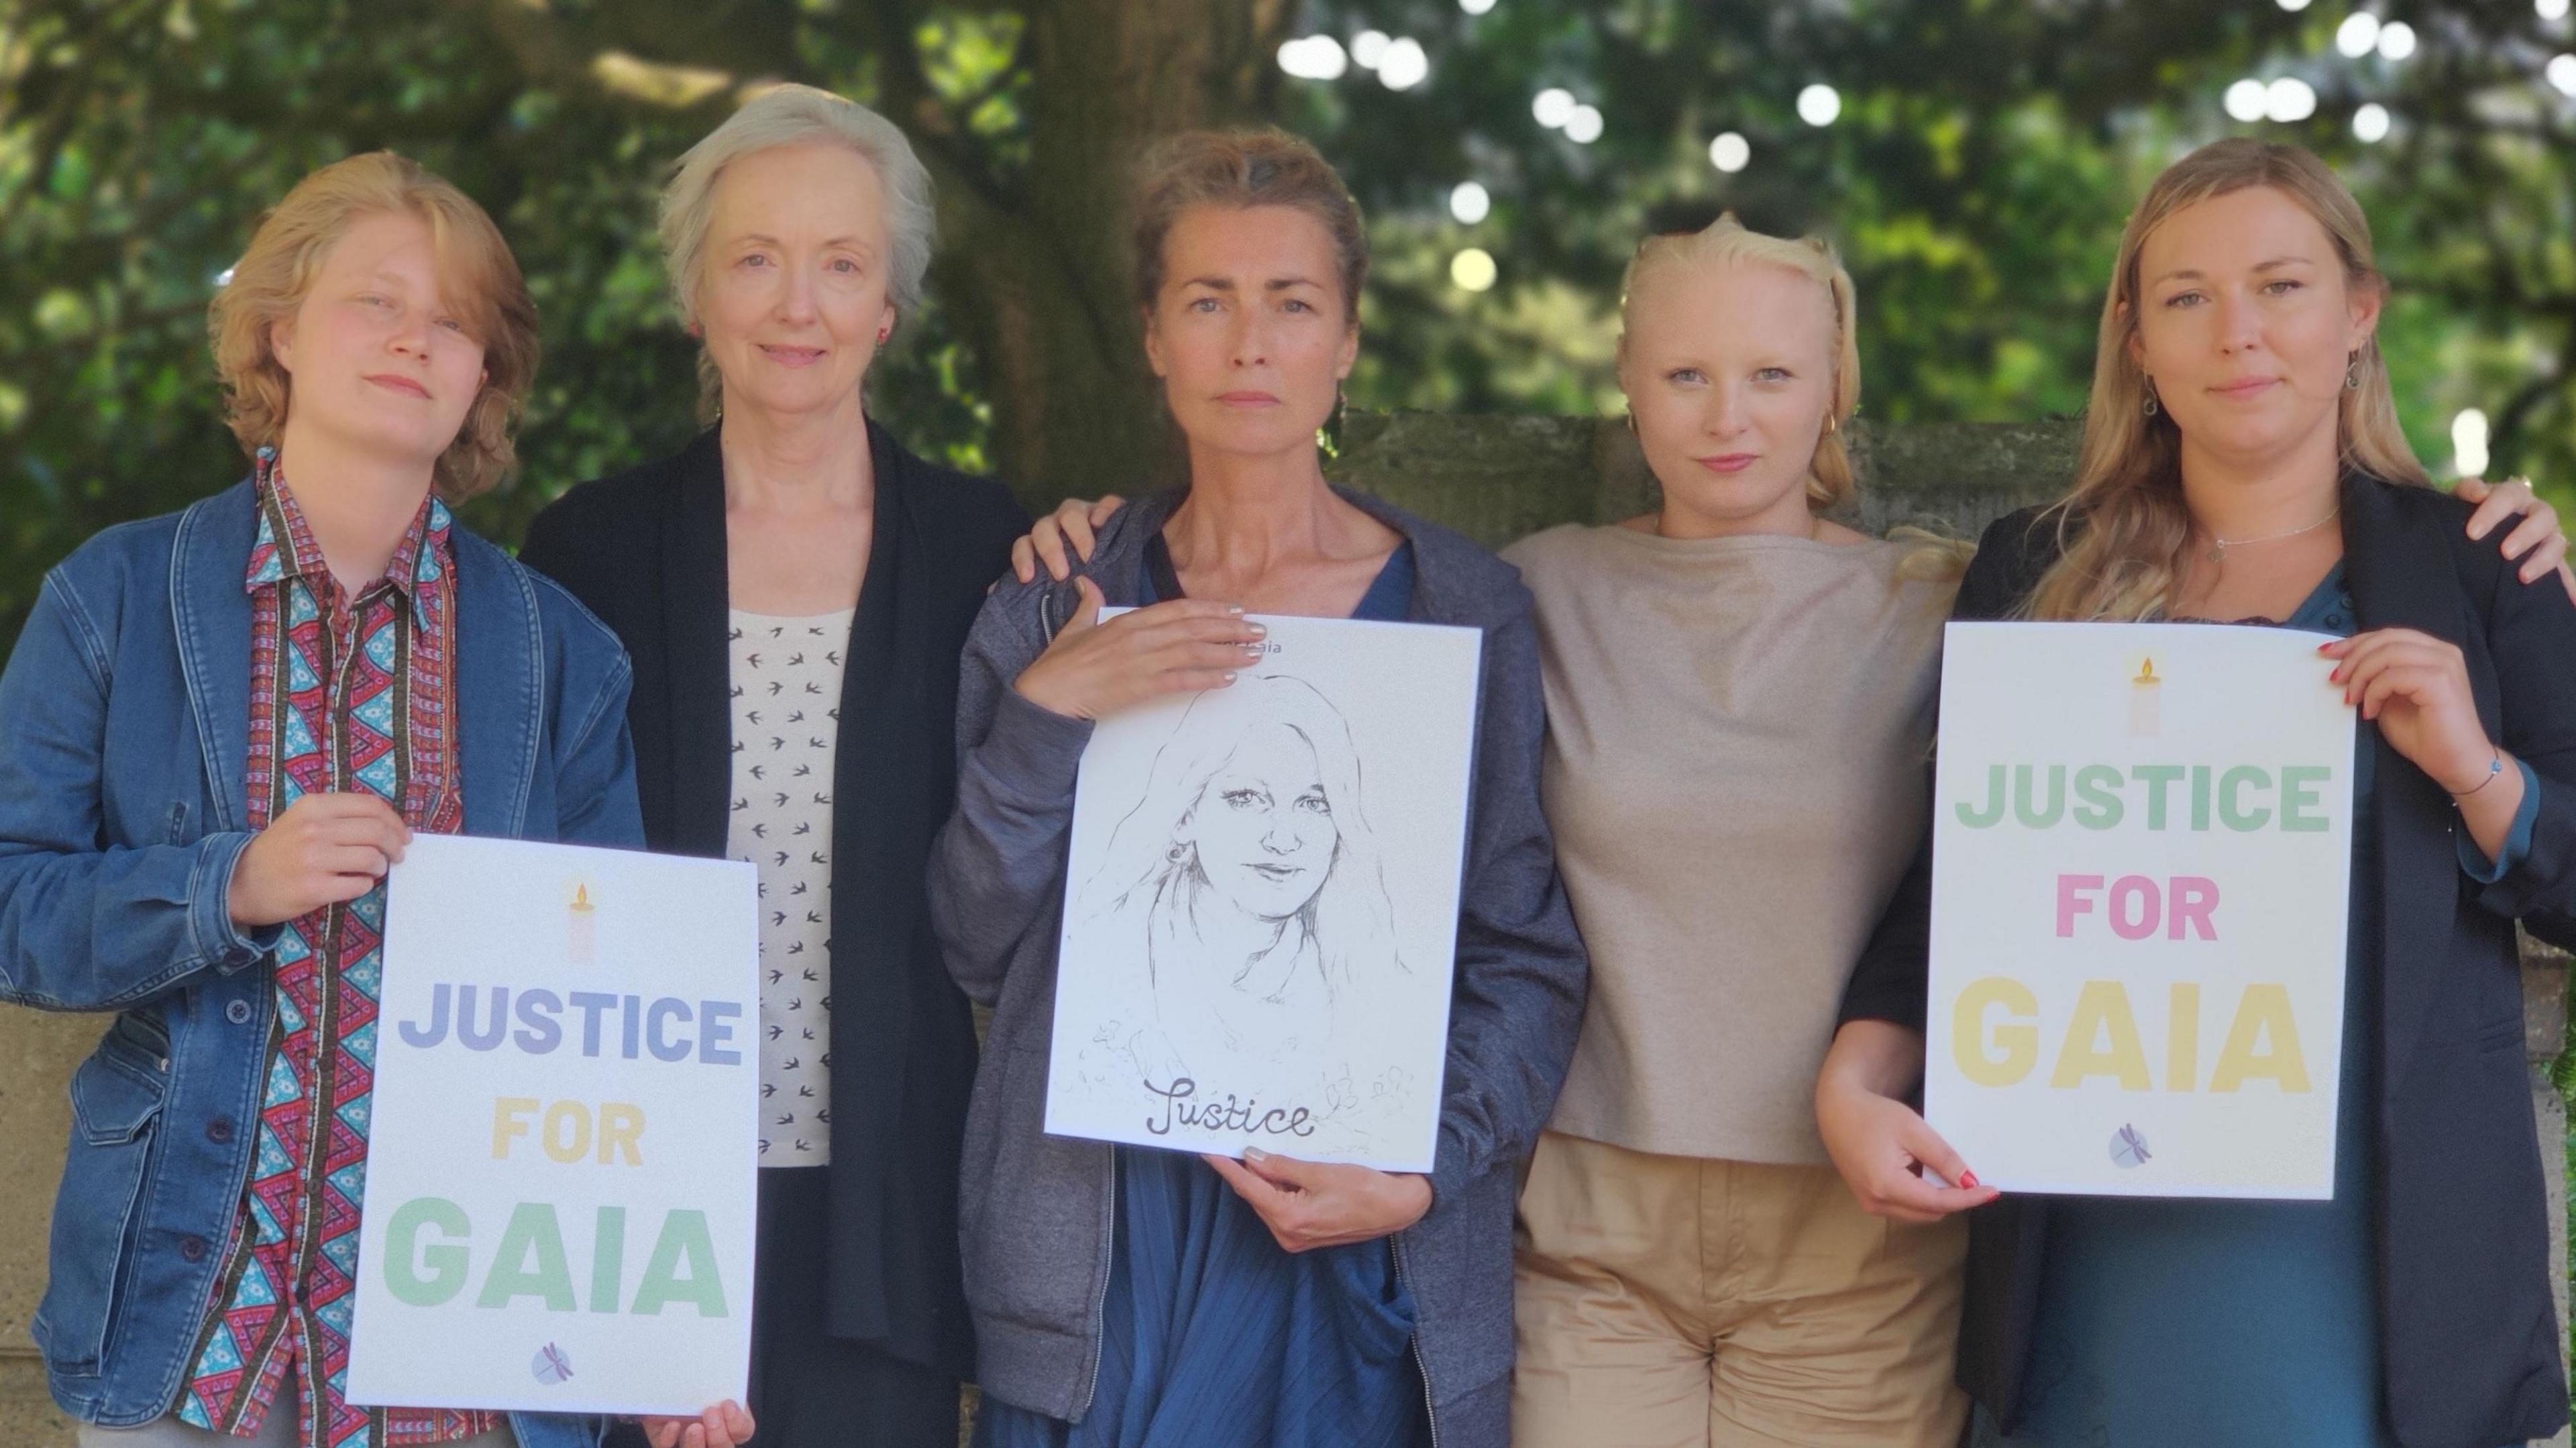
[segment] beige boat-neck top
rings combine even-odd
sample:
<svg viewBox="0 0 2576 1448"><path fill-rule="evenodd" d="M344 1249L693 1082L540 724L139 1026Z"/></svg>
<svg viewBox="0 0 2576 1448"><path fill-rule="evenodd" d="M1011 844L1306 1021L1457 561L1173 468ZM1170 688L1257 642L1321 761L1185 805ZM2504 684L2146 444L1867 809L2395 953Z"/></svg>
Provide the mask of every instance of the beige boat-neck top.
<svg viewBox="0 0 2576 1448"><path fill-rule="evenodd" d="M1906 579L1908 545L1875 541L1846 545L1777 536L1674 540L1627 528L1568 526L1545 531L1506 550L1535 593L1548 723L1541 788L1568 893L1592 961L1591 998L1552 1129L1644 1152L1774 1163L1824 1163L1811 1094L1850 970L1918 843L1925 822L1939 645L1955 582Z"/></svg>

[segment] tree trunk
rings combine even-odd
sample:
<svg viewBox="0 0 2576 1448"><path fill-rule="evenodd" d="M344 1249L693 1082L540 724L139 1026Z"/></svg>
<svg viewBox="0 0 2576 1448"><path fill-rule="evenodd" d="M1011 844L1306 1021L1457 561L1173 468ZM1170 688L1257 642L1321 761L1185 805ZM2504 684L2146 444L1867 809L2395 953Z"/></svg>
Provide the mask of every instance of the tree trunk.
<svg viewBox="0 0 2576 1448"><path fill-rule="evenodd" d="M1159 390L1145 365L1128 239L1129 201L1139 155L1156 138L1193 127L1241 123L1258 113L1275 68L1267 63L1287 22L1288 0L1039 0L1029 6L1023 56L1031 77L1024 102L1031 136L1026 171L1007 199L960 176L942 175L941 299L986 363L997 469L1033 507L1108 491L1133 493L1174 475Z"/></svg>

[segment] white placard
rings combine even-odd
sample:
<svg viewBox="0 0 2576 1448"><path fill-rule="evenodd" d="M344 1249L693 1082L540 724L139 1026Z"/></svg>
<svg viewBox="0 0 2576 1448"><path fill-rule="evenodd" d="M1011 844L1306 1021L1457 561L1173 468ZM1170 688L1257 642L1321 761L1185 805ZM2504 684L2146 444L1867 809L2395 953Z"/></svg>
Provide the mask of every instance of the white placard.
<svg viewBox="0 0 2576 1448"><path fill-rule="evenodd" d="M1436 1140L1474 734L1481 632L1463 627L1265 616L1268 655L1226 688L1170 697L1100 721L1082 758L1070 848L1046 1122L1051 1134L1237 1156L1248 1146L1285 1156L1427 1172Z"/></svg>
<svg viewBox="0 0 2576 1448"><path fill-rule="evenodd" d="M352 1403L573 1413L693 1413L746 1392L752 1304L758 1080L755 871L751 865L603 849L417 834L390 877L348 1396Z"/></svg>
<svg viewBox="0 0 2576 1448"><path fill-rule="evenodd" d="M1953 623L1945 642L1937 786L1925 1114L1983 1182L2010 1191L2116 1195L2323 1199L2332 1195L2345 981L2355 723L2310 633L2259 626Z"/></svg>

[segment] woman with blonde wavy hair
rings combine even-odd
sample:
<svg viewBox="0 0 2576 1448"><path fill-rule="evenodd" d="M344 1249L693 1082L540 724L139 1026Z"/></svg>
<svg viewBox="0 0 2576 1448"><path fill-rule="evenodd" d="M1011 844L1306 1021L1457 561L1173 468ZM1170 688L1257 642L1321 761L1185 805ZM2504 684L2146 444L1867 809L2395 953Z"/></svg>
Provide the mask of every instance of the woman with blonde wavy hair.
<svg viewBox="0 0 2576 1448"><path fill-rule="evenodd" d="M1976 1444L2480 1448L2552 1435L2569 1407L2550 1287L2543 1176L2525 1074L2516 928L2576 945L2576 604L2544 578L2556 555L2476 544L2469 507L2432 490L2401 434L2375 333L2387 292L2358 203L2323 162L2294 146L2235 139L2201 148L2158 178L2125 227L2105 308L2082 466L2069 497L1993 525L1960 590L1954 617L2283 624L2332 635L2314 668L2357 712L2353 880L2334 1197L2326 1203L2004 1196L1974 1213L1959 1375L1978 1402ZM1991 1196L1916 1181L1916 1165L1963 1184L1974 1177L1904 1103L1921 1066L1928 879L1919 862L1856 972L1817 1095L1828 1142L1861 1201L1900 1220L1953 1211Z"/></svg>

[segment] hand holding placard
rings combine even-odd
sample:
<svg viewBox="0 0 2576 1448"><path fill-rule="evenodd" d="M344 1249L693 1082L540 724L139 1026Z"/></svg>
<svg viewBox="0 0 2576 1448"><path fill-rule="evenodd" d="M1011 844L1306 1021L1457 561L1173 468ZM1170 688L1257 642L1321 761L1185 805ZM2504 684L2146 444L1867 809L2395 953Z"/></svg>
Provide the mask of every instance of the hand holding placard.
<svg viewBox="0 0 2576 1448"><path fill-rule="evenodd" d="M2394 749L2453 795L2472 840L2490 860L2500 852L2527 788L2521 772L2484 730L2459 646L2413 630L2387 628L2329 642L2318 652L2337 661L2331 677Z"/></svg>
<svg viewBox="0 0 2576 1448"><path fill-rule="evenodd" d="M741 1025L756 994L755 880L749 865L519 842L422 836L391 877L349 1393L352 1402L559 1412L697 1412L744 1397L748 1358L757 1100L757 1064L742 1047Z"/></svg>
<svg viewBox="0 0 2576 1448"><path fill-rule="evenodd" d="M1953 624L1946 645L1936 809L1926 1120L2000 1189L2111 1194L2318 1197L2331 1195L2349 865L2352 715L2316 676L2316 637L2274 629L2141 625Z"/></svg>
<svg viewBox="0 0 2576 1448"><path fill-rule="evenodd" d="M696 1417L670 1416L646 1416L639 1421L652 1448L735 1448L754 1435L756 1425L752 1417L739 1403L728 1400L709 1408Z"/></svg>

